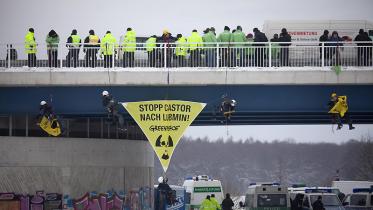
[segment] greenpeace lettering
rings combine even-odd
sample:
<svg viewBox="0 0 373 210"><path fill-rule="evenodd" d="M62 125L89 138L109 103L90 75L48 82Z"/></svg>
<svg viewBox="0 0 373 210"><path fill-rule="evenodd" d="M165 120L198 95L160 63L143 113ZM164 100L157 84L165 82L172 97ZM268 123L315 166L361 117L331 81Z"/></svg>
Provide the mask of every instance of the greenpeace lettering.
<svg viewBox="0 0 373 210"><path fill-rule="evenodd" d="M176 131L181 127L179 126L161 126L153 125L151 126L150 126L149 130L153 132L160 131Z"/></svg>
<svg viewBox="0 0 373 210"><path fill-rule="evenodd" d="M165 172L166 172L174 150L179 141L186 129L193 121L206 105L207 104L194 102L173 100L160 100L158 101L153 101L131 102L122 104L128 112L140 127L148 139L153 149L157 155Z"/></svg>

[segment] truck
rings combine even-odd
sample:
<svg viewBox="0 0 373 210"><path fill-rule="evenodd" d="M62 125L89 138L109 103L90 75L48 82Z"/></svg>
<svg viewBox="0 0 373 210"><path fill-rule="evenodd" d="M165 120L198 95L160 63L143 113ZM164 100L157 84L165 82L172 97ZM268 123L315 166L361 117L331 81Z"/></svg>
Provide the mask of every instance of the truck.
<svg viewBox="0 0 373 210"><path fill-rule="evenodd" d="M324 30L328 30L331 36L332 31L337 31L340 37L345 37L347 41L351 41L358 35L359 29L364 29L371 37L373 33L373 22L365 20L268 20L264 22L263 28L263 32L267 35L268 39L272 38L274 34L280 34L282 28L286 28L288 32L291 36L293 42L310 42L308 41L319 42L319 37L323 34Z"/></svg>
<svg viewBox="0 0 373 210"><path fill-rule="evenodd" d="M373 181L332 181L332 187L338 188L340 191L346 195L346 194L350 194L353 193L353 189L356 188L369 188L372 184L373 186Z"/></svg>
<svg viewBox="0 0 373 210"><path fill-rule="evenodd" d="M276 183L269 183L267 184L253 184L248 187L245 197L245 203L244 205L246 210L290 210L290 199L288 193L287 187L280 185Z"/></svg>
<svg viewBox="0 0 373 210"><path fill-rule="evenodd" d="M224 198L224 197L222 185L220 180L213 179L206 175L200 175L193 177L189 177L184 180L183 187L185 188L187 195L187 208L185 209L199 209L200 206L202 202L206 197L208 195L214 194L216 199L220 205Z"/></svg>

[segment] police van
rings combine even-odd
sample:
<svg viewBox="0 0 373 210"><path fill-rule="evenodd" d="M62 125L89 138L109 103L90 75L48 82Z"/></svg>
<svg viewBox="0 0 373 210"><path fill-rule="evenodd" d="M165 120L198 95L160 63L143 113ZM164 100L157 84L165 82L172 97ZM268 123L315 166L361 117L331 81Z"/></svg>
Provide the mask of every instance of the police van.
<svg viewBox="0 0 373 210"><path fill-rule="evenodd" d="M191 177L187 178L184 182L183 186L186 190L188 199L187 200L187 206L189 206L190 207L186 209L199 209L200 206L202 202L206 197L208 195L214 194L216 199L220 205L224 197L222 186L220 181L218 180L211 179L209 176L205 175L198 175L200 176Z"/></svg>
<svg viewBox="0 0 373 210"><path fill-rule="evenodd" d="M302 192L304 193L306 189L311 190L309 189L313 189L319 192L325 192L330 191L335 194L338 195L341 193L339 189L335 187L307 187L304 185L293 185L293 186L288 188L289 193L294 196L294 192ZM292 195L291 198L292 199L293 199Z"/></svg>
<svg viewBox="0 0 373 210"><path fill-rule="evenodd" d="M343 204L345 206L346 210L373 210L373 186L372 184L371 188L354 188L352 194L348 194L344 199Z"/></svg>
<svg viewBox="0 0 373 210"><path fill-rule="evenodd" d="M294 191L290 192L290 196L293 202L297 201L296 200L296 199L300 199L301 205L303 210L313 210L312 204L317 200L319 196L321 196L323 205L324 205L325 210L345 210L341 202L336 193L338 193L337 191L330 188L322 187L320 188L316 187L313 187L309 188L305 188L304 191Z"/></svg>
<svg viewBox="0 0 373 210"><path fill-rule="evenodd" d="M290 201L287 187L285 187L275 183L267 184L252 184L249 186L245 196L245 206L246 210L290 210Z"/></svg>

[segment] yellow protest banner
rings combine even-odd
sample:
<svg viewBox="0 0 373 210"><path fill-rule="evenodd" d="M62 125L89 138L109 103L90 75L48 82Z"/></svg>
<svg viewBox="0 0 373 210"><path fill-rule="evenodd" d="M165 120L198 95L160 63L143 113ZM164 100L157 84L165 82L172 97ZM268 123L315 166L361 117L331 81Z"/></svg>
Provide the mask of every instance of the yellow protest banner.
<svg viewBox="0 0 373 210"><path fill-rule="evenodd" d="M153 149L158 157L165 172L166 172L175 148L187 127L188 127L207 104L195 102L174 100L159 100L157 101L146 101L122 103L124 107L140 127L148 139Z"/></svg>
<svg viewBox="0 0 373 210"><path fill-rule="evenodd" d="M59 136L61 133L61 129L58 121L56 120L58 119L54 119L50 121L47 117L43 116L39 125L41 129L42 129L49 134L53 136Z"/></svg>
<svg viewBox="0 0 373 210"><path fill-rule="evenodd" d="M345 114L348 110L347 100L347 96L339 96L338 98L338 102L334 105L332 109L330 109L328 113L337 114L338 114L342 117L344 117Z"/></svg>

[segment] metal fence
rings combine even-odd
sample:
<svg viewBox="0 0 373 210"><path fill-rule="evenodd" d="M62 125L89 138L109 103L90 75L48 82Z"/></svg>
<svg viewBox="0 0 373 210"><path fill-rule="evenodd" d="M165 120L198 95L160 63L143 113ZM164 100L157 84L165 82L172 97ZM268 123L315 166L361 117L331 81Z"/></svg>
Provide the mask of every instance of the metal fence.
<svg viewBox="0 0 373 210"><path fill-rule="evenodd" d="M216 68L228 67L230 68L245 67L315 67L334 66L338 65L343 66L372 66L373 57L372 52L372 42L298 42L288 43L268 42L264 43L252 42L247 42L243 43L185 43L179 45L175 43L157 43L155 47L147 47L145 43L137 43L135 49L127 48L117 44L113 45L93 46L84 45L76 46L70 46L67 44L59 44L55 49L48 49L47 45L43 44L36 45L37 52L33 54L27 54L24 44L0 45L0 68L25 67L70 68L94 68L98 67L111 68L132 68L136 67L163 68L197 67Z"/></svg>

